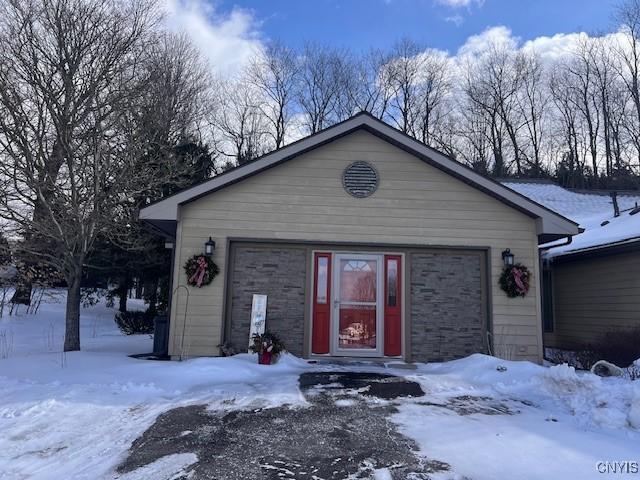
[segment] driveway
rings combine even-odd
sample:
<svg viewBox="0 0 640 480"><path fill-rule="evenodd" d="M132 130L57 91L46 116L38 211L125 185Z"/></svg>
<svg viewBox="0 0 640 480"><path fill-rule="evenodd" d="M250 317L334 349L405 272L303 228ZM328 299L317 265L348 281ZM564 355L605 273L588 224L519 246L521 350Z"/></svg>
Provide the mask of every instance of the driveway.
<svg viewBox="0 0 640 480"><path fill-rule="evenodd" d="M419 397L425 394L419 385L402 377L374 373L350 372L315 372L300 375L299 386L310 406L304 407L281 406L277 408L235 411L222 413L207 410L207 404L176 408L162 414L150 428L132 444L128 456L118 468L118 473L125 474L168 455L190 453L197 455L198 461L190 465L179 478L232 480L267 479L307 479L311 480L355 478L428 479L432 473L449 469L446 463L426 460L418 455L415 442L399 433L389 418L396 410L397 403L408 397Z"/></svg>

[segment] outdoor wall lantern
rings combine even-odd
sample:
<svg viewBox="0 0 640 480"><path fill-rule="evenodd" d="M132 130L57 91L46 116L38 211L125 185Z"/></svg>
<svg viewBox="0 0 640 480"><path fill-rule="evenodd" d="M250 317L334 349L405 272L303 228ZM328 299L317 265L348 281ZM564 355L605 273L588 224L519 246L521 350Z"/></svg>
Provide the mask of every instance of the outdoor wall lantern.
<svg viewBox="0 0 640 480"><path fill-rule="evenodd" d="M515 260L514 254L511 253L510 249L507 249L502 252L502 257L505 267L512 266L514 265L514 258Z"/></svg>
<svg viewBox="0 0 640 480"><path fill-rule="evenodd" d="M214 242L210 236L207 242L205 242L205 255L210 257L211 256L212 256L215 250L215 240Z"/></svg>

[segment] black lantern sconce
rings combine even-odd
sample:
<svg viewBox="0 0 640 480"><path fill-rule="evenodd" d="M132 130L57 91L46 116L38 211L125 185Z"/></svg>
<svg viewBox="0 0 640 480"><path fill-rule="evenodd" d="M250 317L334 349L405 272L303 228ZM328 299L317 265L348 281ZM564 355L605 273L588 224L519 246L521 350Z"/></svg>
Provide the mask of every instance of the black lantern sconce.
<svg viewBox="0 0 640 480"><path fill-rule="evenodd" d="M213 254L215 250L215 240L214 242L210 236L208 240L208 241L205 242L205 255L209 257L211 257Z"/></svg>
<svg viewBox="0 0 640 480"><path fill-rule="evenodd" d="M502 252L502 257L505 267L512 266L514 265L515 256L511 253L510 249L507 249Z"/></svg>

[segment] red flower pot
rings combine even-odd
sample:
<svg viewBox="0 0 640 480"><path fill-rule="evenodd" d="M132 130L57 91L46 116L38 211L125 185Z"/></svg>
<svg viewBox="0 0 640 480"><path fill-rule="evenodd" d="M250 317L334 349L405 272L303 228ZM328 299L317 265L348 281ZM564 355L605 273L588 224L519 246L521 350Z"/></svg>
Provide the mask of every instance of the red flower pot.
<svg viewBox="0 0 640 480"><path fill-rule="evenodd" d="M266 365L270 365L271 363L272 357L272 353L270 352L264 352L260 354L259 353L258 358L259 364Z"/></svg>

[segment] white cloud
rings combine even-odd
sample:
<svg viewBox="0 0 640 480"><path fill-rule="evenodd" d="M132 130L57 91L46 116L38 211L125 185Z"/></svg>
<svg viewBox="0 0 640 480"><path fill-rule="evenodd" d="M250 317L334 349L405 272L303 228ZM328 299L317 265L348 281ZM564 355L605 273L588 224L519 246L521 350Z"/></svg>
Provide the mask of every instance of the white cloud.
<svg viewBox="0 0 640 480"><path fill-rule="evenodd" d="M462 17L462 15L457 14L455 15L445 17L445 21L453 24L458 27L462 25L464 22L464 17Z"/></svg>
<svg viewBox="0 0 640 480"><path fill-rule="evenodd" d="M436 0L436 3L447 6L453 8L469 7L474 4L480 6L484 3L484 0Z"/></svg>
<svg viewBox="0 0 640 480"><path fill-rule="evenodd" d="M259 26L250 12L236 8L228 14L224 14L217 12L214 6L202 0L165 0L166 20L168 27L172 30L186 33L209 61L214 72L227 76L238 73L251 57L263 47L258 31Z"/></svg>
<svg viewBox="0 0 640 480"><path fill-rule="evenodd" d="M457 57L472 56L478 56L483 54L491 47L497 47L509 49L514 49L518 48L519 38L514 36L509 28L504 26L497 26L489 28L478 34L468 37L466 41L458 50Z"/></svg>
<svg viewBox="0 0 640 480"><path fill-rule="evenodd" d="M543 62L551 64L571 54L579 42L589 38L588 34L584 32L566 33L559 33L552 36L540 36L523 43L519 37L515 36L507 26L496 26L489 28L478 34L470 36L458 50L454 57L457 61L467 58L476 58L481 56L493 47L516 51L534 52L539 55ZM621 33L612 33L605 36L605 40L614 42Z"/></svg>
<svg viewBox="0 0 640 480"><path fill-rule="evenodd" d="M573 48L577 45L580 40L586 39L589 36L583 32L571 33L567 34L561 33L551 36L542 36L528 41L522 46L522 50L536 52L543 59L552 62L556 61L570 54Z"/></svg>

